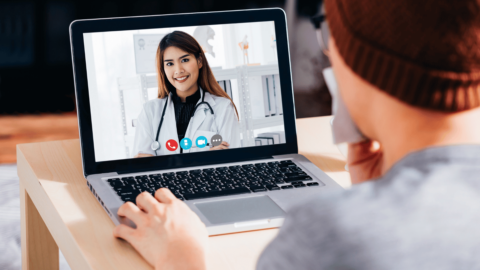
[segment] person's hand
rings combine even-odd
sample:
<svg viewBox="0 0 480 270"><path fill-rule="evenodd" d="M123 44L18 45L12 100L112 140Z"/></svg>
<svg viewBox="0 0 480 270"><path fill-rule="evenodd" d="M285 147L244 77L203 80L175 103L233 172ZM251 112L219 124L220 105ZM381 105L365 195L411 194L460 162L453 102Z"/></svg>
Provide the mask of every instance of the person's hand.
<svg viewBox="0 0 480 270"><path fill-rule="evenodd" d="M383 159L383 152L381 146L378 142L369 140L365 141L348 145L348 155L347 159L348 169L350 173L351 177L352 184L358 184L381 176L382 171Z"/></svg>
<svg viewBox="0 0 480 270"><path fill-rule="evenodd" d="M126 225L121 224L114 229L113 235L118 238L122 238L131 244L147 261L157 269L206 269L205 257L208 235L205 225L201 221L199 217L183 202L179 200L166 188L161 188L155 192L155 198L150 194L146 192L141 193L136 199L137 205L128 202L121 206L118 211L118 215L122 217L126 217L135 223L137 228L134 229Z"/></svg>
<svg viewBox="0 0 480 270"><path fill-rule="evenodd" d="M221 145L215 146L209 149L210 150L214 150L229 149L229 145L230 146L228 142L224 141L221 142L223 143L219 144Z"/></svg>
<svg viewBox="0 0 480 270"><path fill-rule="evenodd" d="M144 154L140 153L134 156L134 158L148 157L152 157L154 155L150 154Z"/></svg>

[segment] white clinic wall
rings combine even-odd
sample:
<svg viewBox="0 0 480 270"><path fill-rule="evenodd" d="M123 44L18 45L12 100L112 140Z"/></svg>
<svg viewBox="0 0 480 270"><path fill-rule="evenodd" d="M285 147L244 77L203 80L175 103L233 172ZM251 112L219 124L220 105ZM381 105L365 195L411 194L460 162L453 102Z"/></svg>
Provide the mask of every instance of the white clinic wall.
<svg viewBox="0 0 480 270"><path fill-rule="evenodd" d="M122 118L121 103L118 86L118 79L137 76L135 68L135 60L133 34L165 34L176 30L183 31L192 35L196 27L178 27L171 28L93 33L84 34L89 92L91 105L92 123L96 162L103 161L129 158L125 149L126 144L123 129L124 122ZM214 40L209 40L209 44L213 46L216 57L206 53L207 60L212 68L234 68L243 64L242 52L238 44L247 34L249 45L249 62L263 65L276 63L276 57L271 40L275 33L273 22L261 22L257 23L250 23L223 25L209 25L215 32ZM137 93L129 93L124 98L129 114L139 115L143 105L140 89ZM232 82L234 101L238 101L238 91L236 83ZM151 88L147 90L149 99L156 98L156 88ZM127 144L132 144L131 139Z"/></svg>

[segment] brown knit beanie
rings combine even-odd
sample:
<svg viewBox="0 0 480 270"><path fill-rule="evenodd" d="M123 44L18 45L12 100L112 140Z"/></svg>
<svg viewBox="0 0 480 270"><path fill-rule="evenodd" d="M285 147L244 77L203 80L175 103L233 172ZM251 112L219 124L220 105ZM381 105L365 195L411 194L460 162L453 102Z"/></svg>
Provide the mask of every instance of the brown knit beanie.
<svg viewBox="0 0 480 270"><path fill-rule="evenodd" d="M348 66L358 75L378 88L407 103L419 107L448 112L455 112L480 107L480 0L326 0L325 7L330 30L340 54Z"/></svg>

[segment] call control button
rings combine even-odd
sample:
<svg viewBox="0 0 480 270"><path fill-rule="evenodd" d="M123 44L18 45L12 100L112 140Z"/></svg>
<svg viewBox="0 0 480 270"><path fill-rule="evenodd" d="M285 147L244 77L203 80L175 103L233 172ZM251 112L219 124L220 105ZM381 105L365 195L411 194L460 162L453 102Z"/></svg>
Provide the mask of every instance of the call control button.
<svg viewBox="0 0 480 270"><path fill-rule="evenodd" d="M196 143L197 147L202 148L204 148L207 144L207 138L204 136L199 136L198 138L197 136Z"/></svg>
<svg viewBox="0 0 480 270"><path fill-rule="evenodd" d="M216 133L213 137L212 135L211 141L211 145L215 147L216 146L222 145L221 144L223 140L221 135L217 134Z"/></svg>
<svg viewBox="0 0 480 270"><path fill-rule="evenodd" d="M176 151L178 148L178 144L175 140L171 139L166 142L166 148L170 151Z"/></svg>
<svg viewBox="0 0 480 270"><path fill-rule="evenodd" d="M183 138L180 142L180 147L185 150L189 150L192 146L192 141L188 138Z"/></svg>

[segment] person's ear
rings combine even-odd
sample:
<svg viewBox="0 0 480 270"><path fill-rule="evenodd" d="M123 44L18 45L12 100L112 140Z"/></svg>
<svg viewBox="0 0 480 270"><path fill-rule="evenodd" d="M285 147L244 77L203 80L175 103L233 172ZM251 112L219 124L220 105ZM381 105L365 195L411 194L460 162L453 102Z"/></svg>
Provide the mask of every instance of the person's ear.
<svg viewBox="0 0 480 270"><path fill-rule="evenodd" d="M198 67L200 70L203 66L203 60L202 56L199 56L197 60Z"/></svg>

